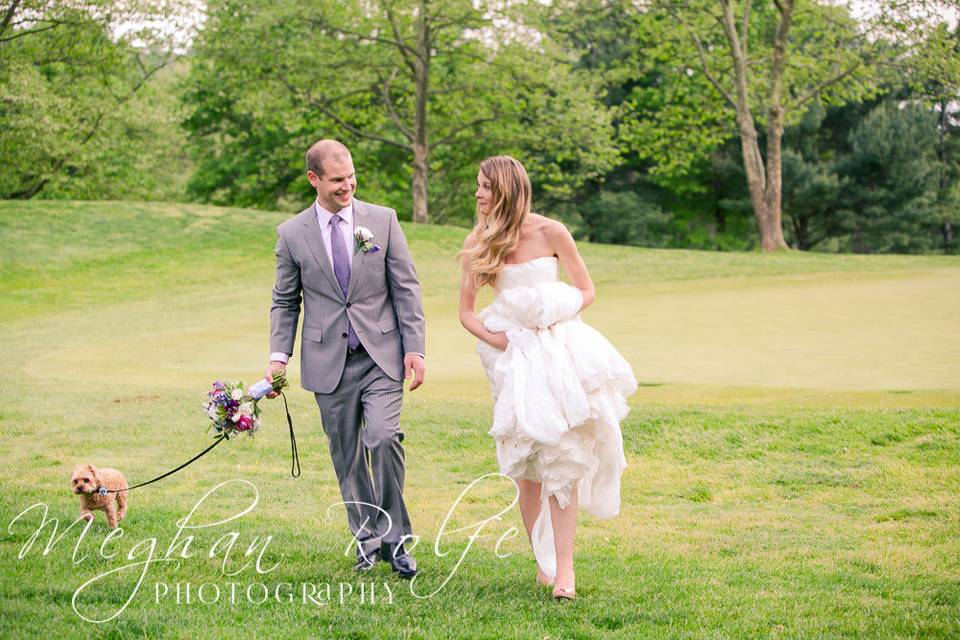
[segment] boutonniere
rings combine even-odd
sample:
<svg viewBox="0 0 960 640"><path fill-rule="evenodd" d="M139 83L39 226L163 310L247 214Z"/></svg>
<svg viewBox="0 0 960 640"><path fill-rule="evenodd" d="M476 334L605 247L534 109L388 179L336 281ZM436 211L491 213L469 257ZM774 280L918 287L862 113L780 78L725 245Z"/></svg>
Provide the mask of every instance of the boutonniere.
<svg viewBox="0 0 960 640"><path fill-rule="evenodd" d="M375 253L381 250L381 246L371 243L374 237L374 233L365 227L357 226L354 231L355 245L354 253L356 254L362 251L364 253Z"/></svg>

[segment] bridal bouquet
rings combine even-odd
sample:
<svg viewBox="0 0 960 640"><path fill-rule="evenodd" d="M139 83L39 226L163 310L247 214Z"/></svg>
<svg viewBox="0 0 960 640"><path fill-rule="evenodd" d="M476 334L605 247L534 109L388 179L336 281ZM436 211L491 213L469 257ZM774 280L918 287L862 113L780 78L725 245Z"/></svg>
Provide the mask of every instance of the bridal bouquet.
<svg viewBox="0 0 960 640"><path fill-rule="evenodd" d="M265 378L245 390L241 381L216 380L208 393L209 401L203 405L203 409L213 423L213 429L228 438L232 435L240 433L251 435L259 429L260 425L258 401L271 391L279 393L287 384L284 373L274 373L272 385Z"/></svg>

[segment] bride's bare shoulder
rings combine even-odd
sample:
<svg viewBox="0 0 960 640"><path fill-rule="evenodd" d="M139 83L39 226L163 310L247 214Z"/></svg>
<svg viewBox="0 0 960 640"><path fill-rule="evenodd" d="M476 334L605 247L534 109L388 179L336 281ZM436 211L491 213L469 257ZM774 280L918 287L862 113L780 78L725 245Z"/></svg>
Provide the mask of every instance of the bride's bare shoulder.
<svg viewBox="0 0 960 640"><path fill-rule="evenodd" d="M549 234L558 232L566 229L562 222L543 215L530 212L527 219L527 224L530 231Z"/></svg>
<svg viewBox="0 0 960 640"><path fill-rule="evenodd" d="M570 235L568 229L562 222L539 214L535 214L531 212L531 230L550 241Z"/></svg>

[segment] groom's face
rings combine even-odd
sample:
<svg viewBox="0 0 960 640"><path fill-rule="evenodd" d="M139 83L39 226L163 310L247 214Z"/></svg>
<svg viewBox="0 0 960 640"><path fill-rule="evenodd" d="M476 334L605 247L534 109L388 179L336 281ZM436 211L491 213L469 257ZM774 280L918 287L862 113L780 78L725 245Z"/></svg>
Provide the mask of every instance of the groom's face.
<svg viewBox="0 0 960 640"><path fill-rule="evenodd" d="M348 206L353 198L357 184L354 167L350 155L327 157L323 162L323 175L319 176L309 170L307 175L311 185L315 187L319 204L325 209L331 212L336 212Z"/></svg>

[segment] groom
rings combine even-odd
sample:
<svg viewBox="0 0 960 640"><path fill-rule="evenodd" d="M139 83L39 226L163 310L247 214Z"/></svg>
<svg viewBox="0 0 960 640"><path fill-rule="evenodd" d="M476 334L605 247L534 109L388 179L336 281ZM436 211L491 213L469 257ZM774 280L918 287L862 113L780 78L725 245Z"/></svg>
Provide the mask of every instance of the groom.
<svg viewBox="0 0 960 640"><path fill-rule="evenodd" d="M303 317L301 356L301 385L314 392L347 513L348 524L357 542L355 570L369 570L379 558L386 559L401 577L411 578L417 571L416 561L402 544L413 533L403 498L404 464L400 418L404 379L412 376L411 391L421 386L424 378L425 328L418 278L394 210L354 199L357 181L350 151L336 140L320 140L306 152L307 178L318 194L314 204L278 227L275 280L270 317L270 360L266 377L284 369L293 352L302 297ZM372 238L362 242L364 230L372 231Z"/></svg>

